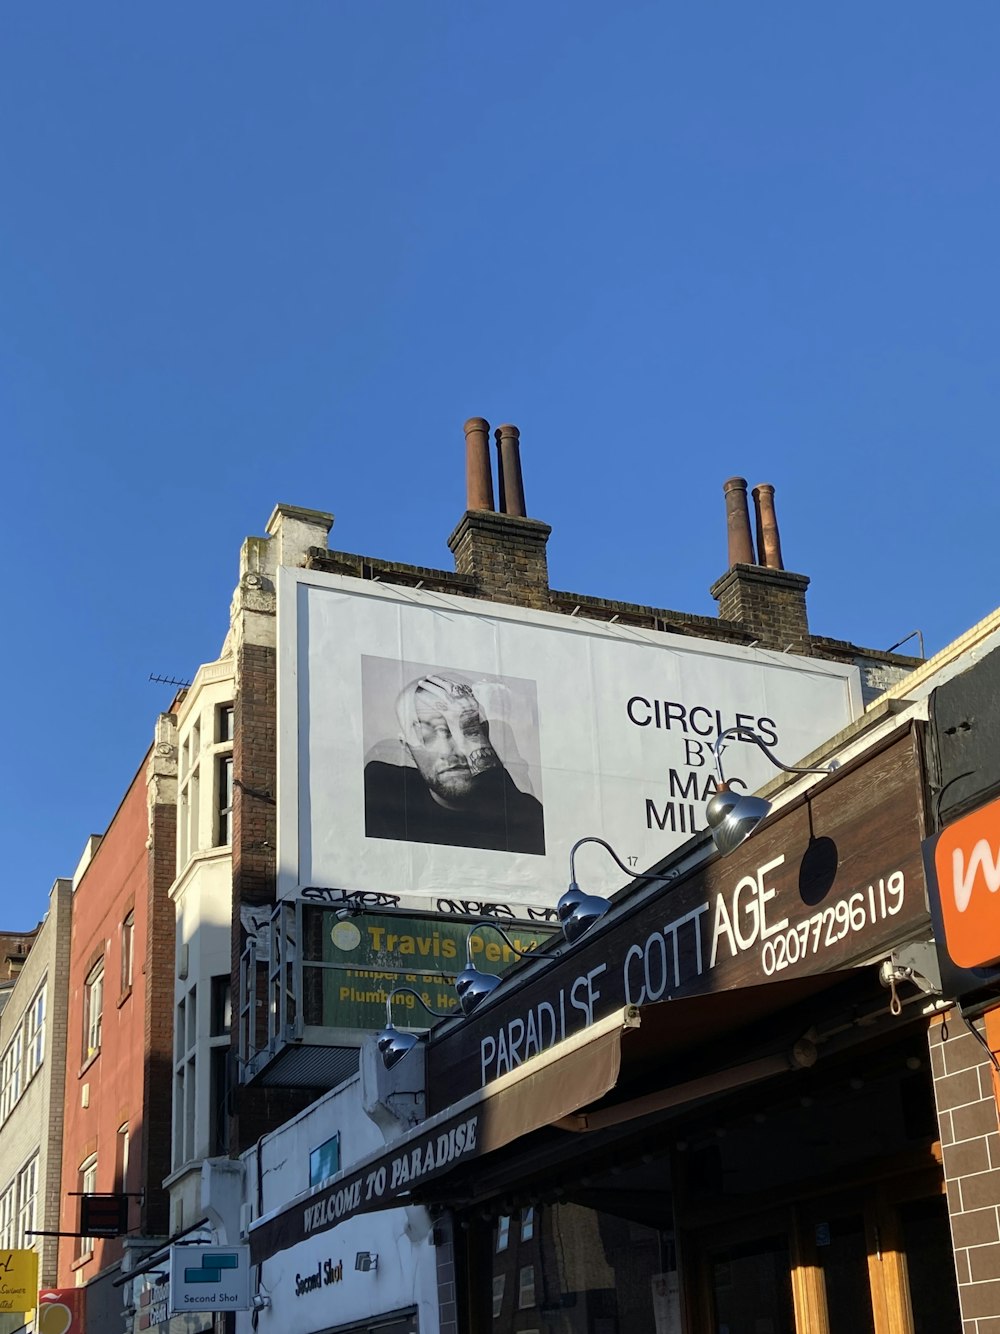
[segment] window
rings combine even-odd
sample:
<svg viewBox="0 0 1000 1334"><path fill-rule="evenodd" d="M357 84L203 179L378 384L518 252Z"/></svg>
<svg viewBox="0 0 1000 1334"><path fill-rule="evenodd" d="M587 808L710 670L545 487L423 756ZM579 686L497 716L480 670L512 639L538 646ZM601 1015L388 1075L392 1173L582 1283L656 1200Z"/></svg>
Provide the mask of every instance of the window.
<svg viewBox="0 0 1000 1334"><path fill-rule="evenodd" d="M97 1154L91 1156L82 1163L78 1171L78 1193L83 1194L96 1194L97 1167ZM93 1253L93 1238L82 1236L76 1239L77 1243L76 1255L78 1260Z"/></svg>
<svg viewBox="0 0 1000 1334"><path fill-rule="evenodd" d="M46 989L44 984L36 994L26 1015L25 1024L26 1046L26 1081L30 1080L43 1063L44 1055L46 998Z"/></svg>
<svg viewBox="0 0 1000 1334"><path fill-rule="evenodd" d="M505 1286L505 1274L494 1275L493 1282L493 1301L492 1310L494 1319L499 1319L502 1312L503 1301Z"/></svg>
<svg viewBox="0 0 1000 1334"><path fill-rule="evenodd" d="M218 743L232 742L234 738L234 705L230 703L220 706L217 711L216 738Z"/></svg>
<svg viewBox="0 0 1000 1334"><path fill-rule="evenodd" d="M0 1249L6 1250L15 1249L14 1239L15 1188L13 1182L0 1196Z"/></svg>
<svg viewBox="0 0 1000 1334"><path fill-rule="evenodd" d="M521 1268L519 1278L519 1295L518 1306L521 1310L530 1308L535 1305L535 1285L534 1266L530 1265Z"/></svg>
<svg viewBox="0 0 1000 1334"><path fill-rule="evenodd" d="M180 758L178 780L177 871L181 872L193 856L213 848L227 848L232 842L234 777L233 754L235 723L234 703L230 702L205 707L184 726L179 744Z"/></svg>
<svg viewBox="0 0 1000 1334"><path fill-rule="evenodd" d="M214 975L211 980L211 1002L210 1033L212 1037L228 1036L230 1031L232 1010L231 979L230 974Z"/></svg>
<svg viewBox="0 0 1000 1334"><path fill-rule="evenodd" d="M229 1079L229 1043L224 1046L214 1045L209 1052L209 1139L208 1148L209 1156L226 1155L228 1148Z"/></svg>
<svg viewBox="0 0 1000 1334"><path fill-rule="evenodd" d="M230 845L232 841L233 775L233 755L229 754L218 757L217 762L216 786L217 802L217 819L216 846Z"/></svg>
<svg viewBox="0 0 1000 1334"><path fill-rule="evenodd" d="M19 1173L17 1187L17 1222L15 1246L32 1248L36 1243L35 1238L27 1235L36 1229L36 1210L38 1179L38 1158L36 1154Z"/></svg>
<svg viewBox="0 0 1000 1334"><path fill-rule="evenodd" d="M534 1207L528 1206L522 1210L521 1217L521 1239L523 1243L532 1239L534 1234Z"/></svg>
<svg viewBox="0 0 1000 1334"><path fill-rule="evenodd" d="M173 1168L177 1168L196 1156L196 1090L198 1024L197 987L193 985L179 1001L176 1008L173 1119L174 1140L173 1149Z"/></svg>
<svg viewBox="0 0 1000 1334"><path fill-rule="evenodd" d="M320 1182L336 1174L340 1169L340 1146L338 1133L310 1152L309 1164L310 1168L310 1186L315 1186Z"/></svg>
<svg viewBox="0 0 1000 1334"><path fill-rule="evenodd" d="M502 1215L497 1219L497 1236L496 1251L499 1253L507 1249L509 1237L510 1216Z"/></svg>
<svg viewBox="0 0 1000 1334"><path fill-rule="evenodd" d="M134 913L131 909L121 923L121 963L120 992L123 996L131 990L133 979Z"/></svg>
<svg viewBox="0 0 1000 1334"><path fill-rule="evenodd" d="M21 1078L23 1047L23 1030L19 1027L14 1037L4 1053L0 1067L0 1125L21 1096Z"/></svg>
<svg viewBox="0 0 1000 1334"><path fill-rule="evenodd" d="M103 1002L104 970L104 962L102 958L90 971L84 985L83 1028L83 1058L86 1062L100 1051Z"/></svg>
<svg viewBox="0 0 1000 1334"><path fill-rule="evenodd" d="M129 1126L127 1122L119 1126L116 1137L115 1191L120 1194L127 1192L127 1176L129 1160L129 1149L130 1145Z"/></svg>

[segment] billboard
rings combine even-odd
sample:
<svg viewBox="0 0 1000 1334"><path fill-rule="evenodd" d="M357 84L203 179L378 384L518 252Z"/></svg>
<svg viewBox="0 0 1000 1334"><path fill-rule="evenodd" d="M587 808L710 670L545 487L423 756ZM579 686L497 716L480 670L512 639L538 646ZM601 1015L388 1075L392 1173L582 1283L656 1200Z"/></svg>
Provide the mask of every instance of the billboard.
<svg viewBox="0 0 1000 1334"><path fill-rule="evenodd" d="M379 895L378 906L423 906L477 912L487 905L551 908L568 883L568 849L583 835L601 835L636 871L651 866L705 827L704 808L716 787L710 747L719 730L747 726L791 764L861 714L860 674L852 666L303 570L280 569L278 585L279 894ZM736 742L726 751L726 776L754 791L776 772L755 746ZM597 894L621 886L622 874L591 846L580 853L580 882Z"/></svg>
<svg viewBox="0 0 1000 1334"><path fill-rule="evenodd" d="M368 913L346 920L333 910L305 904L302 915L302 1015L304 1023L366 1035L384 1026L386 998L393 988L403 987L411 990L394 998L393 1020L398 1028L427 1028L432 1020L414 996L419 996L428 1010L446 1013L458 1007L453 979L466 965L467 949L477 970L498 975L552 936L556 928L539 924L502 923L509 942L488 924L470 932L470 921L460 918Z"/></svg>

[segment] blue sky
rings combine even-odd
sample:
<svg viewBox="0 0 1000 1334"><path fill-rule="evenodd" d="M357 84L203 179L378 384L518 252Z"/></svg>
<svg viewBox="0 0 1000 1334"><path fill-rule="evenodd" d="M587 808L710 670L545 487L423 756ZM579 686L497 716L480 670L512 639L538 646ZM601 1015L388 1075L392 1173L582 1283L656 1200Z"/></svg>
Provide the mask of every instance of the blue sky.
<svg viewBox="0 0 1000 1334"><path fill-rule="evenodd" d="M3 927L25 928L40 916L53 878L72 872L88 834L105 828L171 697L148 673L188 677L222 645L241 538L261 531L277 500L336 512L332 546L450 569L445 540L464 508L463 420L474 413L520 425L528 512L553 524L549 569L554 587L713 614L708 587L726 568L722 480L735 473L774 484L787 567L809 575L812 630L882 648L920 627L932 652L994 608L1000 200L996 153L1000 11L992 0L947 7L918 0L839 4L429 0L217 0L214 4L40 3L0 6L0 432L5 460L7 766L0 812L4 823Z"/></svg>

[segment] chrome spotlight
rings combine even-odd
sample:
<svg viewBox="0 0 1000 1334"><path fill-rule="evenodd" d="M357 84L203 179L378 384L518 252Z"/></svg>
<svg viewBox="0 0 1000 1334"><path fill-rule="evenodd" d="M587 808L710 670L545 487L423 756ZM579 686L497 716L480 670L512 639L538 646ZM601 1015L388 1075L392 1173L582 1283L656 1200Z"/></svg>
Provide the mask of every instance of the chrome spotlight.
<svg viewBox="0 0 1000 1334"><path fill-rule="evenodd" d="M473 925L468 932L466 943L467 962L465 968L457 975L454 986L463 1014L469 1015L501 984L502 978L479 969L474 965L471 945L473 936L482 929L488 927L496 931L504 940L510 949L520 958L527 957L535 951L522 951L512 942L504 930L494 920L487 920Z"/></svg>
<svg viewBox="0 0 1000 1334"><path fill-rule="evenodd" d="M375 1036L376 1045L386 1069L391 1069L421 1040L418 1034L400 1031L393 1025L391 1006L395 997L401 994L411 994L427 1012L435 1017L448 1017L446 1014L432 1010L415 990L409 987L397 987L389 991L386 998L386 1026Z"/></svg>
<svg viewBox="0 0 1000 1334"><path fill-rule="evenodd" d="M418 1035L408 1032L401 1032L390 1023L376 1035L376 1045L386 1069L390 1069L408 1053L419 1040Z"/></svg>
<svg viewBox="0 0 1000 1334"><path fill-rule="evenodd" d="M611 905L608 899L582 891L574 879L557 903L557 915L567 943L573 943L581 937L609 910Z"/></svg>
<svg viewBox="0 0 1000 1334"><path fill-rule="evenodd" d="M771 810L771 802L753 795L734 792L724 777L721 756L727 741L733 738L755 744L776 767L786 772L801 774L828 774L839 768L839 762L835 760L822 767L787 766L775 756L757 733L746 727L731 727L720 733L712 747L719 783L718 789L707 805L705 815L717 849L723 856L733 851L754 832Z"/></svg>
<svg viewBox="0 0 1000 1334"><path fill-rule="evenodd" d="M705 817L717 849L724 855L734 850L749 837L770 812L771 804L767 800L750 795L735 792L724 782L706 806Z"/></svg>
<svg viewBox="0 0 1000 1334"><path fill-rule="evenodd" d="M676 877L677 871L665 876L648 873L637 873L624 864L610 845L604 839L594 836L587 836L578 840L570 849L570 884L557 903L557 914L567 943L573 943L584 935L611 907L610 901L600 896L583 892L578 885L575 874L575 854L583 844L595 843L604 848L623 872L634 879L650 880L668 883Z"/></svg>

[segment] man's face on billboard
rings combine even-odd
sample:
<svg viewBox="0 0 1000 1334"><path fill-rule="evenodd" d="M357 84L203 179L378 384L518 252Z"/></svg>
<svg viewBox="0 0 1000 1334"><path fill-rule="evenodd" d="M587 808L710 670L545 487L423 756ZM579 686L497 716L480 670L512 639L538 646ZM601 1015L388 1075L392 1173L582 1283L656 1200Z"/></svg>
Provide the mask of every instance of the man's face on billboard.
<svg viewBox="0 0 1000 1334"><path fill-rule="evenodd" d="M477 777L498 766L499 761L489 739L488 725L481 713L479 704L469 685L430 675L421 681L412 698L412 712L406 728L406 741L414 761L434 799L444 806L459 806L473 794Z"/></svg>

